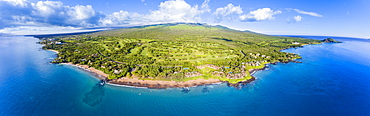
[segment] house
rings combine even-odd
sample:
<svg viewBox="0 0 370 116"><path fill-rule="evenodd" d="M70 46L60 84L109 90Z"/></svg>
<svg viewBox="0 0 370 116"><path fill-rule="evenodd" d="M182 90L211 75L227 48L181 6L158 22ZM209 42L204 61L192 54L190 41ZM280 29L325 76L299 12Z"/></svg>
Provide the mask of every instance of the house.
<svg viewBox="0 0 370 116"><path fill-rule="evenodd" d="M122 70L114 70L114 74L118 74L122 72Z"/></svg>
<svg viewBox="0 0 370 116"><path fill-rule="evenodd" d="M185 77L192 77L200 76L204 75L196 71L192 71L194 72L189 72L185 73Z"/></svg>

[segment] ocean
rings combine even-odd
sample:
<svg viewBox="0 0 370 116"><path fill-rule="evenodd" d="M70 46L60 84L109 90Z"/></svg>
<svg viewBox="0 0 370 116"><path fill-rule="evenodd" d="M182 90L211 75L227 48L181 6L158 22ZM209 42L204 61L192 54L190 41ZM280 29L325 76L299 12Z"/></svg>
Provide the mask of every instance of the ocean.
<svg viewBox="0 0 370 116"><path fill-rule="evenodd" d="M269 65L266 70L255 73L256 80L240 88L228 87L225 83L221 84L193 87L186 93L181 88L161 89L149 89L106 85L102 86L98 85L99 80L90 73L73 66L49 63L56 57L54 52L42 50L40 44L36 44L39 40L32 37L15 36L11 37L0 37L0 116L15 115L115 115L135 116L146 115L246 115L341 115L361 116L370 114L370 41L366 40L341 37L334 38L344 43L327 43L316 45L308 45L301 48L293 48L282 51L300 54L304 58L298 60L304 63L279 63L275 65ZM309 36L305 38L322 39L326 38L319 36Z"/></svg>

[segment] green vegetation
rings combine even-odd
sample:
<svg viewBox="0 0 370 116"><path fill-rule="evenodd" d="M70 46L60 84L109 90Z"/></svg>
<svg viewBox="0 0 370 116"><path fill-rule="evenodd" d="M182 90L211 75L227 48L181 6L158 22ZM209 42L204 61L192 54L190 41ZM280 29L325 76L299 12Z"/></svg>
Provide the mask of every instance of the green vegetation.
<svg viewBox="0 0 370 116"><path fill-rule="evenodd" d="M329 43L342 43L331 38L327 38L323 40L322 41L322 42Z"/></svg>
<svg viewBox="0 0 370 116"><path fill-rule="evenodd" d="M234 83L245 80L250 79L249 69L263 68L265 63L282 62L288 62L301 57L295 54L280 52L280 50L304 45L321 43L321 41L308 39L287 37L271 36L234 30L219 26L211 26L203 24L162 24L160 25L155 25L138 27L106 31L82 35L77 35L62 37L46 38L40 43L45 44L44 49L53 49L59 51L58 57L53 61L54 63L71 62L75 64L89 65L110 75L108 79L116 79L122 77L138 77L144 80L165 80L184 81L202 78L206 79L213 78L231 82Z"/></svg>

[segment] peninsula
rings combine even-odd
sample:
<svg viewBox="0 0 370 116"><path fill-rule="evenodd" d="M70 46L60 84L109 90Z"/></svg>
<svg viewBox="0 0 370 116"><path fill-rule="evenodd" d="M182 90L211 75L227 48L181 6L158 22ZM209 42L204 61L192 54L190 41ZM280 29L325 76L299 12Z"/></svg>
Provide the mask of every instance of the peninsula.
<svg viewBox="0 0 370 116"><path fill-rule="evenodd" d="M151 25L97 32L88 34L42 38L40 43L46 45L42 48L58 51L57 57L52 63L67 63L80 66L86 69L95 69L107 79L108 83L141 87L158 88L181 87L185 87L223 82L227 82L230 84L236 84L242 82L249 82L255 79L250 73L256 70L264 68L265 64L279 62L289 62L302 57L296 54L282 52L279 50L295 47L299 47L309 44L318 44L323 42L318 40L289 37L272 36L245 31L240 31L231 29L221 26L213 26L205 24L193 23L178 23L174 24L165 24Z"/></svg>

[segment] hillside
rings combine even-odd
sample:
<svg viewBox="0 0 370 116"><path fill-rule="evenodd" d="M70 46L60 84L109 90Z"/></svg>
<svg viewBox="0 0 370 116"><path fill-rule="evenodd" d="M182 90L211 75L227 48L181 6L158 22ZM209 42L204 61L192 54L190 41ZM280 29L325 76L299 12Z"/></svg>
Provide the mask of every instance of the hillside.
<svg viewBox="0 0 370 116"><path fill-rule="evenodd" d="M338 41L333 39L334 38L327 38L323 40L322 41L322 42L329 43L342 43Z"/></svg>
<svg viewBox="0 0 370 116"><path fill-rule="evenodd" d="M249 73L249 70L263 68L265 63L284 62L291 61L301 57L295 54L280 52L280 50L293 47L299 47L306 44L312 44L321 43L320 41L308 39L287 37L271 36L248 32L244 32L230 29L220 26L214 26L194 23L196 24L166 24L143 26L130 28L105 31L82 35L78 35L63 37L47 38L41 43L46 44L43 49L51 49L59 51L58 57L52 62L56 63L71 62L75 64L87 65L103 71L109 75L108 79L129 78L137 78L141 80L184 81L197 79L201 78L206 79L217 79L234 83L252 78Z"/></svg>

